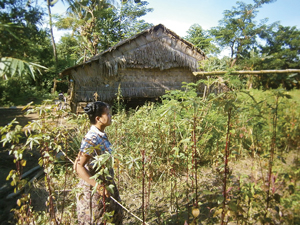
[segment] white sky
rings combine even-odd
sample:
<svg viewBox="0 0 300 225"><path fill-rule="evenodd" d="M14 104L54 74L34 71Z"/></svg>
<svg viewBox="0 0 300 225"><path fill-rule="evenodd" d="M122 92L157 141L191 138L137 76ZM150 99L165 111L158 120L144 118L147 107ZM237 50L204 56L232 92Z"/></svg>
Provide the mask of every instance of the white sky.
<svg viewBox="0 0 300 225"><path fill-rule="evenodd" d="M202 26L202 28L206 30L218 25L219 20L223 19L223 14L224 10L230 10L234 6L236 6L236 0L147 0L149 4L148 7L153 8L153 12L147 14L146 16L142 17L145 21L156 25L160 23L164 25L169 29L173 31L182 37L186 36L186 32L192 24L198 24ZM264 5L259 10L259 12L256 18L258 22L262 19L267 18L269 19L267 23L268 24L278 21L284 26L296 26L299 30L300 26L300 0L277 0L276 2ZM52 8L52 13L59 13L57 14L65 13L66 7L61 0ZM65 31L60 31L54 30L55 39L58 41ZM253 0L240 0L248 4L253 4Z"/></svg>

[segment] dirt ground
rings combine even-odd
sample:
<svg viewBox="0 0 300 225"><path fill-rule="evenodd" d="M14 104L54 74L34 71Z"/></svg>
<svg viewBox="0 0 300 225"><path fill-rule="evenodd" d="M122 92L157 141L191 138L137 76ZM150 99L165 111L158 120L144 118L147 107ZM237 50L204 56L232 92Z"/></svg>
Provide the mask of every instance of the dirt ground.
<svg viewBox="0 0 300 225"><path fill-rule="evenodd" d="M5 126L15 118L17 118L17 121L23 126L27 124L30 121L38 118L37 114L34 114L24 115L25 111L22 111L23 107L24 106L20 106L16 107L12 107L8 108L0 107L0 116L1 114L0 126Z"/></svg>

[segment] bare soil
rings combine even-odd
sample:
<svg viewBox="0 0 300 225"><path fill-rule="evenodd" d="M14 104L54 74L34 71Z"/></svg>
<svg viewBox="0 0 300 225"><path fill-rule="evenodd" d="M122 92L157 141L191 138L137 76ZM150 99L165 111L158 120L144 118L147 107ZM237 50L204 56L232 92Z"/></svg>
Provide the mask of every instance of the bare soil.
<svg viewBox="0 0 300 225"><path fill-rule="evenodd" d="M24 115L25 111L21 110L23 109L23 106L19 106L17 107L12 107L8 108L0 107L0 113L1 117L0 122L0 126L5 126L15 118L16 118L20 125L24 126L25 125L30 121L38 118L37 114L34 114Z"/></svg>

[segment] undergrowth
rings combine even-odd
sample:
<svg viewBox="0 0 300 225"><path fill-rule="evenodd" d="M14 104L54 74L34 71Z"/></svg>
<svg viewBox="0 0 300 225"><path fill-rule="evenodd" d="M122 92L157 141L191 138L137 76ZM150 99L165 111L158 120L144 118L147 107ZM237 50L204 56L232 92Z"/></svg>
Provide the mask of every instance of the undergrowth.
<svg viewBox="0 0 300 225"><path fill-rule="evenodd" d="M115 151L115 160L114 167L116 184L120 191L123 206L149 224L300 224L300 199L299 140L300 130L299 125L300 101L298 89L288 92L281 89L265 91L257 90L229 92L217 95L198 96L196 84L184 84L184 91L174 90L163 96L161 104L150 103L133 110L126 111L117 103L117 112L113 117L113 124L106 130ZM39 113L40 119L22 127L13 123L1 128L2 143L11 149L10 154L14 155L17 169L11 171L8 177L16 191L23 190L14 210L15 221L19 224L27 223L38 224L76 224L76 185L78 181L71 168L82 138L89 128L89 124L86 115L75 115L67 111L54 111L50 101L34 107L27 112L35 111ZM22 156L24 151L40 151L40 164L44 169L45 177L26 187L26 181L20 178L26 163ZM140 224L138 219L126 212L125 224ZM39 207L42 198L42 203L47 206ZM37 195L39 200L38 205L36 201Z"/></svg>

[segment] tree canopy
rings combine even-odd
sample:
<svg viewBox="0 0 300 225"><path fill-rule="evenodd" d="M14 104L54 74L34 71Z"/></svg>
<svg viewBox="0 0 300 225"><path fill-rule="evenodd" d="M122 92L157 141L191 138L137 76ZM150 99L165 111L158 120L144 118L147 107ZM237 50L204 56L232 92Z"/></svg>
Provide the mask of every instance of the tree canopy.
<svg viewBox="0 0 300 225"><path fill-rule="evenodd" d="M258 35L264 30L266 26L265 24L267 20L261 21L260 25L254 20L258 12L258 8L262 7L262 5L276 1L277 0L254 0L254 4L247 4L243 2L237 2L237 7L233 6L231 10L225 10L223 19L219 21L219 26L215 27L210 30L211 34L214 36L221 47L230 47L232 62L231 66L234 66L238 60L248 55L252 48L254 48L257 44Z"/></svg>
<svg viewBox="0 0 300 225"><path fill-rule="evenodd" d="M4 9L0 11L0 36L2 37L0 40L0 77L7 79L11 77L17 76L35 80L36 79L36 75L35 71L38 71L40 75L41 73L40 69L45 69L45 66L41 66L38 64L43 64L41 55L47 53L48 46L47 39L47 32L41 28L43 12L39 7L31 5L28 1L15 0L7 2L2 2L1 6Z"/></svg>
<svg viewBox="0 0 300 225"><path fill-rule="evenodd" d="M121 4L113 4L107 1L100 1L95 0L89 1L80 1L76 0L70 6L67 11L67 16L59 16L56 25L59 29L72 30L72 35L70 36L76 39L79 47L79 51L84 52L83 61L107 49L123 39L131 36L151 26L151 24L139 19L141 17L147 13L152 11L152 9L147 8L147 2L143 1L136 3L131 0L119 2Z"/></svg>
<svg viewBox="0 0 300 225"><path fill-rule="evenodd" d="M184 38L194 44L197 47L203 51L208 55L211 54L215 54L220 52L219 50L213 42L213 38L210 34L209 31L204 30L199 24L194 24L188 29L187 33L188 35Z"/></svg>
<svg viewBox="0 0 300 225"><path fill-rule="evenodd" d="M53 84L53 79L59 76L58 72L64 69L83 62L105 50L122 40L130 37L152 26L151 24L141 18L152 11L148 6L148 1L130 0L68 0L62 1L69 6L67 11L63 16L53 15L51 11L59 0L44 0L44 6L39 6L35 1L19 0L0 0L0 82L0 100L1 104L16 92L21 94L23 90L43 89L49 92ZM207 71L211 71L219 69L240 70L285 69L296 69L300 67L299 59L300 47L300 31L294 26L286 27L277 22L269 24L267 19L257 22L256 18L260 8L277 0L253 0L253 4L247 4L239 0L231 9L225 10L223 19L219 21L219 25L210 29L206 30L201 27L200 21L196 21L188 30L185 39L204 51L210 61L201 63L201 68ZM287 88L299 87L300 74L270 74L263 77L256 77L256 87L274 88L282 85ZM53 26L60 30L70 30L71 33L63 35L58 43L54 42ZM215 56L225 48L230 50L230 57L223 58ZM19 86L19 91L14 91L9 85Z"/></svg>

